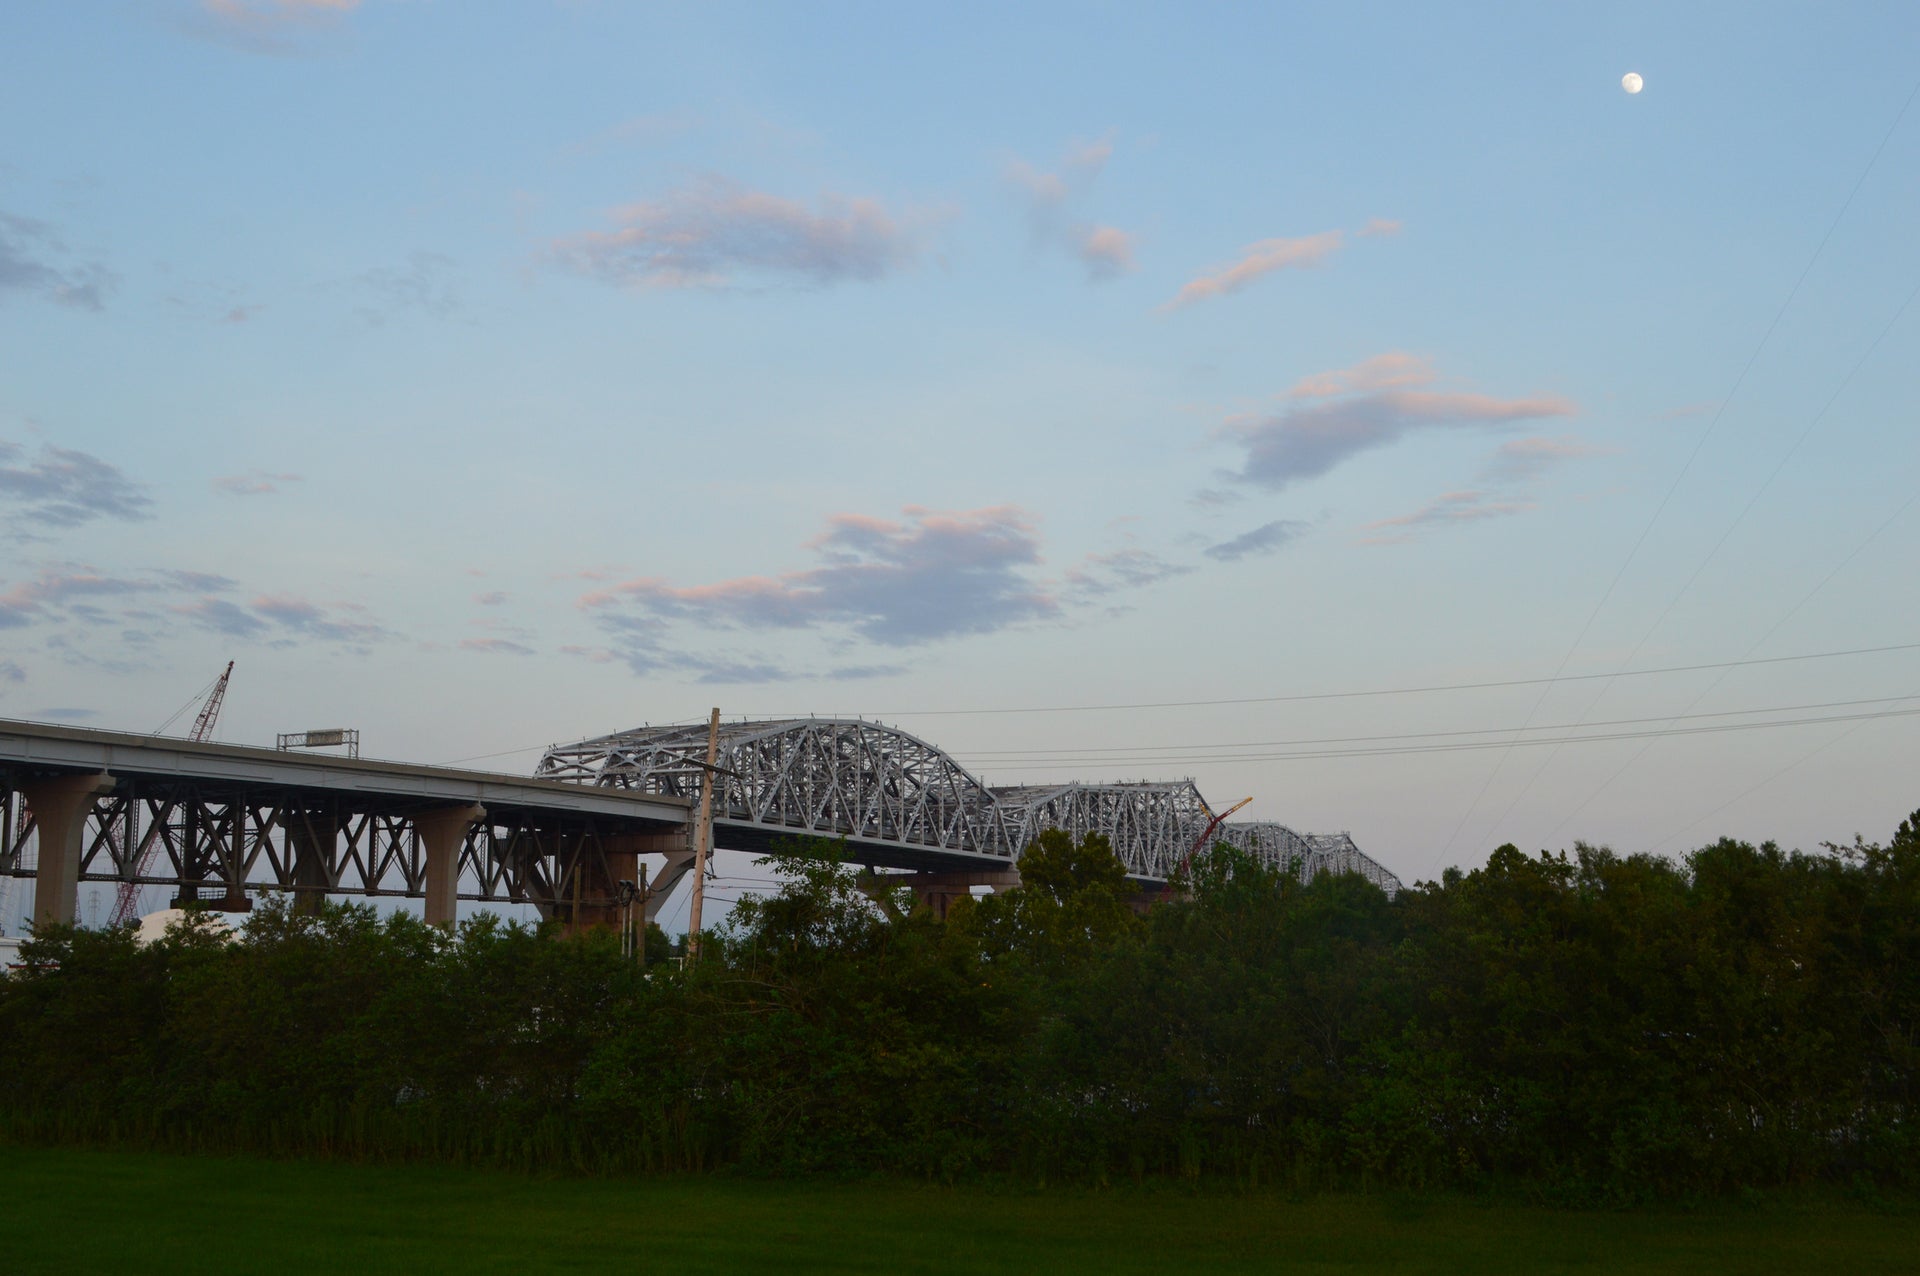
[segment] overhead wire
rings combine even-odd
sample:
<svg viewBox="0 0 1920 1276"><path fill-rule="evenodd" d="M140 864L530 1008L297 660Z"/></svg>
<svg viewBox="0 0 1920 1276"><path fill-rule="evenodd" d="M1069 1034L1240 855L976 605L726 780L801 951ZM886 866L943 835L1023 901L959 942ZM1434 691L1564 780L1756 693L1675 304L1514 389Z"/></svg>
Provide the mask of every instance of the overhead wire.
<svg viewBox="0 0 1920 1276"><path fill-rule="evenodd" d="M1920 294L1920 285L1916 285L1845 375L1837 387L1759 487L1622 661L1623 667L1637 657L1753 509L1846 391L1865 364L1884 342ZM1747 649L1746 656L1756 651L1834 577L1837 567ZM1638 752L1563 818L1549 839L1643 756L1651 744ZM1491 826L1498 829L1544 772L1554 756L1550 750ZM1724 681L1728 671L1724 671L1688 703L1678 716L1684 716ZM1581 716L1592 712L1611 690L1615 681L1607 679ZM1844 566L1887 525L1883 524L1841 560Z"/></svg>
<svg viewBox="0 0 1920 1276"><path fill-rule="evenodd" d="M1324 744L1341 744L1499 734L1527 731L1573 730L1586 726L1597 727L1665 723L1686 719L1750 716L1891 703L1916 697L1886 696L1678 715L1658 715L1650 717L1512 727L1498 727L1270 741L1207 742L1196 744L1099 747L1058 749L968 750L968 757L1038 759L1054 756L1085 758L1107 755L1136 755L1175 756L1189 752L1220 752L1232 749L1287 748Z"/></svg>
<svg viewBox="0 0 1920 1276"><path fill-rule="evenodd" d="M1841 722L1920 716L1920 707L1766 721L1565 735L1551 738L1451 742L1345 748L1320 748L1283 752L1222 754L1169 758L1154 756L1116 760L1098 759L1100 765L1174 764L1296 761L1477 751L1621 741L1647 738L1739 732ZM994 764L1000 770L1031 770L1052 769L1087 761L1078 757L1040 761L1019 761Z"/></svg>
<svg viewBox="0 0 1920 1276"><path fill-rule="evenodd" d="M958 709L891 710L868 716L897 719L940 716L981 716L1056 713L1072 713L1239 706L1253 704L1295 703L1491 689L1505 689L1628 677L1641 677L1693 672L1736 665L1785 663L1878 654L1920 649L1920 643L1897 643L1745 660L1705 662L1620 671L1577 674L1559 674L1543 677L1444 683L1330 692L1307 692L1190 700L1069 705L982 707Z"/></svg>
<svg viewBox="0 0 1920 1276"><path fill-rule="evenodd" d="M1580 648L1594 624L1671 503L1680 486L1762 354L1866 182L1920 90L1920 81L1916 81L1823 235L1735 379L1727 394L1721 398L1708 422L1579 631L1555 673L1562 672ZM1443 856L1450 851L1510 755L1503 753L1489 772L1473 800L1463 812L1442 849ZM1549 691L1543 688L1528 717L1538 712Z"/></svg>
<svg viewBox="0 0 1920 1276"><path fill-rule="evenodd" d="M1920 500L1920 474L1907 484L1911 494L1860 542L1761 637L1748 650L1756 650L1788 623L1862 552ZM1627 760L1562 819L1548 835L1549 842L1575 817L1637 763L1651 747L1650 742ZM1725 679L1727 671L1723 671L1683 708L1683 714L1690 711L1717 688Z"/></svg>
<svg viewBox="0 0 1920 1276"><path fill-rule="evenodd" d="M1727 661L1707 662L1588 674L1563 674L1557 677L1474 681L1313 693L1285 693L1261 696L1153 702L928 710L899 710L857 715L872 719L942 716L974 716L1125 711L1311 702L1512 688L1608 679L1658 676L1729 668L1846 658L1920 650L1919 641ZM551 747L550 741L491 752L448 759L438 764L446 766L539 751ZM772 715L781 718L808 715Z"/></svg>

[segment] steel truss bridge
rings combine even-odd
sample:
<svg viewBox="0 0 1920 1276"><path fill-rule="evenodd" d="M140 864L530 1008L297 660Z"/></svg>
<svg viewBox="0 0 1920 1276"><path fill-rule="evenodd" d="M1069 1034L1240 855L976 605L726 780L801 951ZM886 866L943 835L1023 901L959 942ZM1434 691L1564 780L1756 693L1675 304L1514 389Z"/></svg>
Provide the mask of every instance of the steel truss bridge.
<svg viewBox="0 0 1920 1276"><path fill-rule="evenodd" d="M1134 879L1151 885L1166 882L1213 821L1214 813L1191 780L988 788L945 752L905 732L863 719L742 720L720 726L714 788L715 846L760 850L782 835L804 834L847 839L853 857L871 865L958 874L1008 868L1041 831L1057 827L1075 835L1104 834ZM698 725L639 728L550 748L535 770L538 777L691 801L698 800L709 729ZM1359 850L1348 834L1302 835L1276 822L1222 823L1213 836L1271 865L1291 866L1305 878L1326 871L1358 873L1391 893L1401 888L1396 876Z"/></svg>
<svg viewBox="0 0 1920 1276"><path fill-rule="evenodd" d="M578 926L616 918L622 881L640 881L643 856L666 857L646 912L652 917L693 863L691 810L705 772L706 727L642 728L551 748L531 778L0 720L0 878L36 878L36 918L73 920L81 882L170 887L174 901L243 908L249 891L282 890L308 906L328 896L420 898L429 921L452 923L458 901L528 905ZM1148 887L1166 881L1214 818L1192 781L988 788L943 751L902 731L860 720L788 719L722 725L714 781L714 846L761 854L793 834L845 839L854 861L899 872L936 907L978 885L1008 887L1020 852L1044 829L1105 834L1135 880ZM1343 834L1303 835L1272 821L1221 824L1214 837L1296 873L1357 872L1392 893L1401 883Z"/></svg>
<svg viewBox="0 0 1920 1276"><path fill-rule="evenodd" d="M615 883L634 874L637 855L682 851L687 844L688 804L675 798L595 790L512 776L0 720L0 878L36 878L36 919L73 920L82 881L171 888L174 902L245 908L248 891L280 890L309 905L329 896L423 898L429 921L452 922L457 900L534 905L544 914L586 923L610 912Z"/></svg>

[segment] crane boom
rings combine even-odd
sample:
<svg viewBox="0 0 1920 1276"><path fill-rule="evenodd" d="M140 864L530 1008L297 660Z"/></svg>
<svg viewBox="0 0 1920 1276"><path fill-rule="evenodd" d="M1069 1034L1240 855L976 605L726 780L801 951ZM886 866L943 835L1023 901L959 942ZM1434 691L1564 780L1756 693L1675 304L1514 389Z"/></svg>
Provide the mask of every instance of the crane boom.
<svg viewBox="0 0 1920 1276"><path fill-rule="evenodd" d="M128 878L118 886L114 910L109 920L109 927L115 927L137 920L140 894L139 878L145 875L161 844L161 838L149 838ZM231 659L208 694L189 734L189 739L196 742L206 741L212 732L219 714L234 665ZM124 862L120 822L116 821L109 827L109 837Z"/></svg>
<svg viewBox="0 0 1920 1276"><path fill-rule="evenodd" d="M225 693L234 665L234 661L230 661L214 685L194 723L188 739L197 742L208 740L221 708Z"/></svg>
<svg viewBox="0 0 1920 1276"><path fill-rule="evenodd" d="M1230 816L1253 801L1250 795L1222 812L1214 816L1204 830L1189 849L1181 862L1178 875L1184 875L1190 865L1192 859L1208 842L1218 827Z"/></svg>

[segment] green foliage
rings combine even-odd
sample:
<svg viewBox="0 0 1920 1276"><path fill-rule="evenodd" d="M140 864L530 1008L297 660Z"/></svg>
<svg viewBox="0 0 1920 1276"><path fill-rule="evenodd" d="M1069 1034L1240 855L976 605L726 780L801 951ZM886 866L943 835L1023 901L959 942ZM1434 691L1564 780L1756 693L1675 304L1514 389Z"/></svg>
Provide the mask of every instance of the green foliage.
<svg viewBox="0 0 1920 1276"><path fill-rule="evenodd" d="M1585 846L1531 857L1504 845L1482 867L1388 897L1356 875L1300 879L1222 846L1195 857L1181 891L1140 914L1134 889L1105 840L1046 833L1020 859L1020 888L956 904L944 920L848 865L836 843L794 843L769 858L784 885L741 905L684 970L652 927L644 969L606 932L571 938L482 916L452 934L360 906L263 904L236 937L195 918L146 948L130 932L49 928L24 946L24 970L0 980L0 1133L579 1170L743 1169L790 1174L905 1172L942 1180L991 1171L1088 1181L1171 1175L1300 1188L1348 1184L1470 1188L1514 1182L1549 1200L1618 1202L1824 1181L1913 1186L1920 1177L1914 1126L1920 1047L1920 812L1884 846L1862 842L1810 855L1722 840L1676 863Z"/></svg>

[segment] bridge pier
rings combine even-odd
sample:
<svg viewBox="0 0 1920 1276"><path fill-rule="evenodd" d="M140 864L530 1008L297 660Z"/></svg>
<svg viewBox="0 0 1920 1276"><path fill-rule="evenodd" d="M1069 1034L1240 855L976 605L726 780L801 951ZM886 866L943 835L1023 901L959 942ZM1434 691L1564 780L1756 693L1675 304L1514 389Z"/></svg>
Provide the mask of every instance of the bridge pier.
<svg viewBox="0 0 1920 1276"><path fill-rule="evenodd" d="M330 811L304 811L289 819L287 837L292 862L291 874L294 891L293 910L304 915L318 913L333 883L332 863L337 844L340 825L339 815Z"/></svg>
<svg viewBox="0 0 1920 1276"><path fill-rule="evenodd" d="M590 861L583 855L578 871L583 873L577 915L572 917L568 929L574 935L600 925L618 930L623 921L618 895L618 882L629 881L639 884L641 855L662 854L668 858L665 868L648 882L649 894L645 904L645 921L652 922L665 898L692 865L693 857L684 828L657 833L616 834L605 839L600 861Z"/></svg>
<svg viewBox="0 0 1920 1276"><path fill-rule="evenodd" d="M97 796L111 791L118 781L105 771L93 774L72 775L20 781L18 788L34 814L39 846L33 921L36 927L61 923L70 924L77 920L78 887L87 820Z"/></svg>
<svg viewBox="0 0 1920 1276"><path fill-rule="evenodd" d="M428 924L450 929L455 924L460 852L470 827L486 815L486 808L476 802L465 805L439 808L414 814L410 819L421 842L425 869L424 916Z"/></svg>
<svg viewBox="0 0 1920 1276"><path fill-rule="evenodd" d="M906 886L913 890L918 905L928 908L935 917L944 919L955 901L964 897L970 897L974 886L988 886L997 894L1019 887L1020 879L1018 870L1010 867L1002 870L939 872L920 872L892 875L875 875L871 879L876 886L891 888Z"/></svg>

